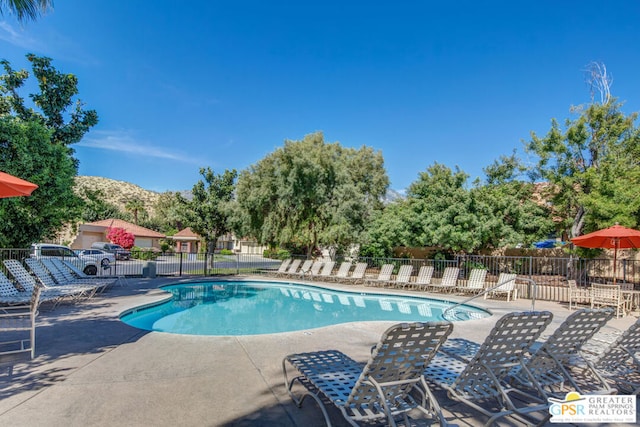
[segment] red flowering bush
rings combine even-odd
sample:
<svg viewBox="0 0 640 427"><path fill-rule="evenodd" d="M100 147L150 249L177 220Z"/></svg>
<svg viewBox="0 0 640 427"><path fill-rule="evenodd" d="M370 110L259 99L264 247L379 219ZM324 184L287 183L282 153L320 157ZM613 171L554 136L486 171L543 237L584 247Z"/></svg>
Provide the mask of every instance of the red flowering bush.
<svg viewBox="0 0 640 427"><path fill-rule="evenodd" d="M121 246L125 249L129 249L134 246L135 238L133 234L126 231L125 229L117 227L111 227L107 229L106 237L109 241L113 243Z"/></svg>

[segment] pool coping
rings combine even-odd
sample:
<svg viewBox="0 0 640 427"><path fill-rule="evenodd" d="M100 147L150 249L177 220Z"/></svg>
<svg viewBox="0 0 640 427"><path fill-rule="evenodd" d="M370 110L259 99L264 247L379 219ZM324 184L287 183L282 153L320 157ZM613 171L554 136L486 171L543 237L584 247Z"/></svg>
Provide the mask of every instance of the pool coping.
<svg viewBox="0 0 640 427"><path fill-rule="evenodd" d="M386 297L399 299L406 298L417 302L424 299L424 302L435 301L449 305L447 309L456 306L459 302L437 296L420 295L392 292L396 289L374 288L375 291L351 290L343 286L329 286L323 282L259 279L255 277L241 277L231 278L226 277L211 279L201 279L190 281L182 281L178 283L168 283L157 288L167 293L166 298L155 299L151 302L146 302L141 305L127 309L119 315L120 320L131 326L147 331L180 334L180 332L162 331L146 328L141 328L126 321L124 317L150 310L171 302L173 295L165 288L176 286L185 286L201 284L230 283L246 282L252 283L294 286L300 286L320 292L325 291L335 292L357 296L382 298ZM267 333L247 334L236 335L232 334L218 334L214 335L200 334L185 334L189 335L220 336L238 336L276 334L294 332L304 329L315 329L333 325L324 325L312 328L307 328L285 331L276 331ZM376 321L385 322L408 322L399 320L371 319L367 320L352 320L340 323L372 322ZM484 313L488 316L493 316L491 311L472 304L459 304ZM413 320L409 322L430 321L468 321L473 319L456 320L442 319L435 319L431 320Z"/></svg>

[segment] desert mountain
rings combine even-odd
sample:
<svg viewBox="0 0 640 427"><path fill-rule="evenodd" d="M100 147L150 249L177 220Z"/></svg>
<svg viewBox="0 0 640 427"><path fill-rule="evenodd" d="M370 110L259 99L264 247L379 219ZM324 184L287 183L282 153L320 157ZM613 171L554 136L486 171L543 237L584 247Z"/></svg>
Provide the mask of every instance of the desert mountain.
<svg viewBox="0 0 640 427"><path fill-rule="evenodd" d="M160 194L156 192L144 189L137 185L127 182L94 176L76 176L74 191L81 196L84 192L81 190L86 189L93 191L99 190L102 194L103 200L117 206L124 212L126 211L125 206L128 201L133 200L140 200L143 204L148 214L153 214L154 206Z"/></svg>

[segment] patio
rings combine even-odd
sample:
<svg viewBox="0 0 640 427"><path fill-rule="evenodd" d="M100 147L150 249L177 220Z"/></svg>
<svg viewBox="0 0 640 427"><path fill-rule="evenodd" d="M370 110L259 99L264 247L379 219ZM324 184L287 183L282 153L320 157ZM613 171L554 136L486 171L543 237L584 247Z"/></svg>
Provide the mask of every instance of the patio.
<svg viewBox="0 0 640 427"><path fill-rule="evenodd" d="M163 279L130 279L127 287L116 287L105 294L75 305L63 305L52 311L42 306L38 320L36 358L28 363L15 365L13 377L0 372L0 424L15 426L112 426L116 425L143 426L205 425L210 426L308 426L324 425L318 409L310 400L300 410L290 401L283 384L280 361L288 353L336 348L359 360L366 360L371 346L392 322L353 323L311 330L270 335L234 337L212 337L173 335L140 331L119 321L118 316L123 310L166 296L156 288L163 284L181 282L188 279L167 278ZM523 299L512 302L478 299L476 305L488 308L497 316L456 324L451 337L465 337L481 342L499 316L509 311L530 309L532 301ZM461 405L452 406L443 393L437 392L449 420L460 425L483 425L484 419ZM538 300L535 308L551 310L555 316L552 328L571 314L565 304ZM610 321L601 333L624 329L636 320L632 315ZM337 411L332 414L335 425L347 425ZM394 293L416 293L393 289ZM446 296L454 301L463 297ZM349 285L349 289L366 289Z"/></svg>

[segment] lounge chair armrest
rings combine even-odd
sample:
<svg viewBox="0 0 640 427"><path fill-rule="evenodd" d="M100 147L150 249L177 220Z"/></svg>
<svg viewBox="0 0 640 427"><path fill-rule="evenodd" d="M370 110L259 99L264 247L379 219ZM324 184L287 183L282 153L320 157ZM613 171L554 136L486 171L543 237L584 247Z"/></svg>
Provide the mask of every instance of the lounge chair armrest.
<svg viewBox="0 0 640 427"><path fill-rule="evenodd" d="M20 315L24 314L28 315L31 314L31 307L27 305L27 306L22 305L20 306L9 306L0 308L0 317L6 317Z"/></svg>

